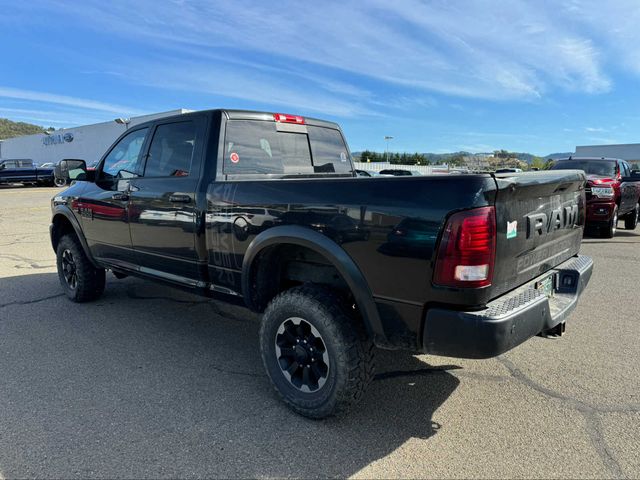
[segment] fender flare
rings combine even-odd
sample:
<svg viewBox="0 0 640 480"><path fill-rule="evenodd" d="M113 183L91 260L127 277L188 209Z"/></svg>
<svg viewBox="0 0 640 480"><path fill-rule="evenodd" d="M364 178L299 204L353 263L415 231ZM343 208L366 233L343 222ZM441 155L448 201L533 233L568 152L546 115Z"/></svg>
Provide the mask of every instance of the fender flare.
<svg viewBox="0 0 640 480"><path fill-rule="evenodd" d="M264 249L270 246L285 244L290 244L306 247L324 256L338 271L342 276L353 294L367 330L374 340L386 338L374 299L364 276L350 256L337 244L327 236L305 227L293 225L284 225L270 228L256 236L247 249L243 259L242 270L242 292L247 306L253 310L257 309L253 302L251 291L251 281L255 260Z"/></svg>
<svg viewBox="0 0 640 480"><path fill-rule="evenodd" d="M53 207L52 218L52 222L50 226L50 230L51 244L55 251L54 243L55 229L55 218L62 215L71 224L84 252L94 267L101 268L91 253L81 227L76 217L68 206L64 205L57 205Z"/></svg>

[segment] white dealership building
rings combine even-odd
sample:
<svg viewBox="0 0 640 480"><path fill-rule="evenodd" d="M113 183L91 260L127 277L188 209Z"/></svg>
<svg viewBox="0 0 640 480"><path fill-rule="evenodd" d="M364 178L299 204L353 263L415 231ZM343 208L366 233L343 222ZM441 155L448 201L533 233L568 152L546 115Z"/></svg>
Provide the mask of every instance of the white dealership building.
<svg viewBox="0 0 640 480"><path fill-rule="evenodd" d="M134 125L158 118L190 112L192 110L178 109L170 111L128 118L127 119L119 118L109 121L90 125L62 129L54 131L12 138L0 141L0 160L13 159L26 159L33 160L38 166L51 161L56 163L63 159L83 159L89 164L99 160L109 147L121 134Z"/></svg>
<svg viewBox="0 0 640 480"><path fill-rule="evenodd" d="M638 168L640 165L640 144L612 144L610 145L600 145L576 146L575 156L584 157L599 157L616 158L625 160L632 164L634 168Z"/></svg>

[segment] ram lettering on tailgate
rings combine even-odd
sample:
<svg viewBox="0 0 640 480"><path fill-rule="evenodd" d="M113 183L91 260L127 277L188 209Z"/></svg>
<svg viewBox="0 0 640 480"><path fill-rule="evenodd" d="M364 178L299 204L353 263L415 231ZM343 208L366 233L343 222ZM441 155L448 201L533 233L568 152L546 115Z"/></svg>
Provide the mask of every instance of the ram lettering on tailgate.
<svg viewBox="0 0 640 480"><path fill-rule="evenodd" d="M531 214L526 216L527 222L527 239L537 236L543 236L564 228L571 229L578 222L578 204L564 207L553 210L550 216L544 213Z"/></svg>

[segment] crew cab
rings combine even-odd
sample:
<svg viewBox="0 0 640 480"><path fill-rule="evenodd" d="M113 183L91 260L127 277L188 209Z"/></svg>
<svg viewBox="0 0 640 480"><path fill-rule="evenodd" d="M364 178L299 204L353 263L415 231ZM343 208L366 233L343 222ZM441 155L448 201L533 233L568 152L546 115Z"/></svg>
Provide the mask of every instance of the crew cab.
<svg viewBox="0 0 640 480"><path fill-rule="evenodd" d="M7 159L0 161L0 184L20 183L24 184L45 185L53 185L54 181L53 168L37 167L32 160L24 159Z"/></svg>
<svg viewBox="0 0 640 480"><path fill-rule="evenodd" d="M586 200L587 204L586 226L598 232L606 238L612 238L616 232L619 218L623 219L625 223L625 229L633 230L637 227L640 211L640 171L631 169L631 167L626 161L614 158L571 157L558 160L550 169L555 170L578 169L585 171L587 175Z"/></svg>
<svg viewBox="0 0 640 480"><path fill-rule="evenodd" d="M466 358L492 358L537 335L559 335L593 271L591 258L579 255L585 216L584 172L573 170L534 173L447 175L357 178L342 130L334 123L295 115L229 110L209 110L160 119L130 127L105 154L93 172L80 160L63 160L62 172L82 172L69 187L52 198L51 238L63 291L74 302L98 299L105 287L105 270L119 278L132 275L188 289L196 293L243 304L262 315L259 338L262 361L273 386L289 407L303 415L318 418L342 412L361 398L374 373L374 346Z"/></svg>

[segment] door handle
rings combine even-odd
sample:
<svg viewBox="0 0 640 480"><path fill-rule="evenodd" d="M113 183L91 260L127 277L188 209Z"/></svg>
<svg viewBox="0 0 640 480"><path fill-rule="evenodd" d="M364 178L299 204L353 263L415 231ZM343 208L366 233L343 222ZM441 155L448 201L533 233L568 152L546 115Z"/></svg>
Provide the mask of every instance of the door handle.
<svg viewBox="0 0 640 480"><path fill-rule="evenodd" d="M191 202L191 198L189 195L183 194L172 194L169 198L170 202L175 203L189 203Z"/></svg>
<svg viewBox="0 0 640 480"><path fill-rule="evenodd" d="M114 200L123 201L128 201L129 199L129 195L125 192L117 192L113 194L111 198Z"/></svg>

